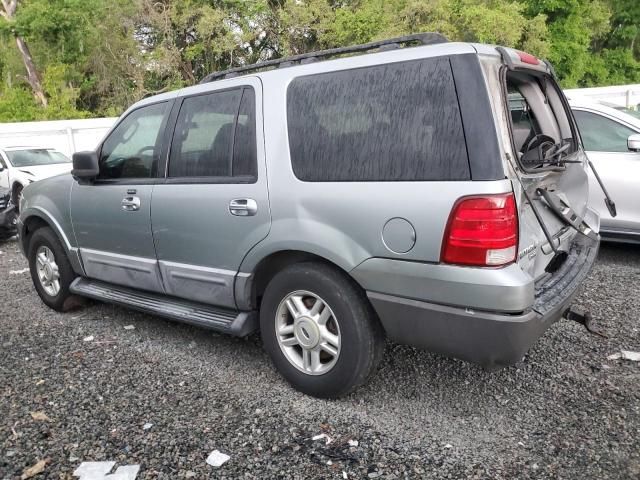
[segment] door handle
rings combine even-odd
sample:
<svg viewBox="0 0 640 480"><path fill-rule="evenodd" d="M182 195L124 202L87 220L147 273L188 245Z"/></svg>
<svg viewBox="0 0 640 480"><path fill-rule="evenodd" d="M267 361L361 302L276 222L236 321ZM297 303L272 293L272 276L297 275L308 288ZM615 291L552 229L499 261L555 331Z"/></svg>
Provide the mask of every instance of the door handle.
<svg viewBox="0 0 640 480"><path fill-rule="evenodd" d="M128 196L123 199L121 203L123 211L138 211L140 208L140 198L136 196Z"/></svg>
<svg viewBox="0 0 640 480"><path fill-rule="evenodd" d="M252 216L256 215L258 208L257 202L255 200L248 198L243 198L241 199L235 199L230 201L229 206L229 210L232 215L239 216Z"/></svg>

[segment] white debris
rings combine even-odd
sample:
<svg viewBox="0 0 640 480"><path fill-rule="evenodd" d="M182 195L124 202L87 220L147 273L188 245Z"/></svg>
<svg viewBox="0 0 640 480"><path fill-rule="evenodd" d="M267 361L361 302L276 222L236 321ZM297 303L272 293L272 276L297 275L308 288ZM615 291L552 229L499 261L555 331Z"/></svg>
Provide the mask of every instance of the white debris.
<svg viewBox="0 0 640 480"><path fill-rule="evenodd" d="M522 447L525 447L525 444L521 441L520 441L516 444Z"/></svg>
<svg viewBox="0 0 640 480"><path fill-rule="evenodd" d="M29 272L29 268L23 268L25 269L17 270L11 270L9 273L9 274L14 275L23 274Z"/></svg>
<svg viewBox="0 0 640 480"><path fill-rule="evenodd" d="M231 457L217 450L215 450L210 453L206 460L206 463L214 467L220 467L230 459Z"/></svg>
<svg viewBox="0 0 640 480"><path fill-rule="evenodd" d="M312 437L313 442L314 441L325 439L327 445L331 443L333 441L332 438L327 435L323 433Z"/></svg>
<svg viewBox="0 0 640 480"><path fill-rule="evenodd" d="M148 430L152 428L153 427L153 423L145 423L143 426L143 430Z"/></svg>
<svg viewBox="0 0 640 480"><path fill-rule="evenodd" d="M342 471L342 475L343 479L348 479L348 475L346 471Z"/></svg>
<svg viewBox="0 0 640 480"><path fill-rule="evenodd" d="M349 446L353 447L357 447L359 444L358 440L348 440L348 442Z"/></svg>
<svg viewBox="0 0 640 480"><path fill-rule="evenodd" d="M127 330L134 330L135 328L135 326L133 325L128 325L124 326L124 329Z"/></svg>
<svg viewBox="0 0 640 480"><path fill-rule="evenodd" d="M73 476L80 477L80 480L135 480L136 477L140 469L140 465L131 465L118 467L113 474L109 474L116 463L112 461L106 461L104 462L84 462L73 472Z"/></svg>
<svg viewBox="0 0 640 480"><path fill-rule="evenodd" d="M444 447L446 449L451 449L454 447L450 444L445 444Z"/></svg>
<svg viewBox="0 0 640 480"><path fill-rule="evenodd" d="M621 350L620 352L610 355L607 358L610 360L616 360L620 359L632 361L636 362L640 362L640 352L629 351L625 350Z"/></svg>
<svg viewBox="0 0 640 480"><path fill-rule="evenodd" d="M85 342L90 342L94 340L94 336L86 336L88 337L84 337L83 340Z"/></svg>
<svg viewBox="0 0 640 480"><path fill-rule="evenodd" d="M325 463L329 466L333 465L333 462L330 460L329 460Z"/></svg>

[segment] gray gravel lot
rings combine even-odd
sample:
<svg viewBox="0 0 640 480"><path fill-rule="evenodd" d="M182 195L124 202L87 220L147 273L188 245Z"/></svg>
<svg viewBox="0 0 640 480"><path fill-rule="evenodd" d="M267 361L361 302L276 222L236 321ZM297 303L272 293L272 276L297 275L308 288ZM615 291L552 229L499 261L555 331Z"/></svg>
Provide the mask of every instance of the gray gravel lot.
<svg viewBox="0 0 640 480"><path fill-rule="evenodd" d="M349 478L640 478L640 363L607 360L607 356L622 349L640 351L640 247L607 245L576 304L590 309L610 336L607 340L590 334L577 324L562 321L550 329L521 364L491 374L473 365L402 346L389 345L380 370L370 383L342 401L326 401L309 398L289 388L273 369L256 336L243 341L99 303L69 314L59 314L45 308L35 293L28 273L9 273L27 268L15 242L0 245L0 479L13 479L41 459L49 459L44 473L35 478L68 479L80 462L114 460L118 465L141 464L139 478L342 478L345 471ZM218 470L204 463L208 454L216 448L232 458ZM310 438L324 432L334 440L329 444ZM50 421L34 421L30 412L44 412ZM358 446L350 446L347 440L358 440Z"/></svg>

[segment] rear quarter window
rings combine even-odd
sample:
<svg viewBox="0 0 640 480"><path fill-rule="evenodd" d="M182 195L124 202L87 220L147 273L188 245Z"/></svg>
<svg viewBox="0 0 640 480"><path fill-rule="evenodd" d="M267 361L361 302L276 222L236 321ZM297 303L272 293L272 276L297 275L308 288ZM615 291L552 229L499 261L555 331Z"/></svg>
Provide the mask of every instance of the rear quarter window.
<svg viewBox="0 0 640 480"><path fill-rule="evenodd" d="M461 117L450 63L446 57L388 64L300 77L293 80L287 91L287 114L290 154L294 173L300 180L313 182L330 181L403 181L464 180L471 179Z"/></svg>

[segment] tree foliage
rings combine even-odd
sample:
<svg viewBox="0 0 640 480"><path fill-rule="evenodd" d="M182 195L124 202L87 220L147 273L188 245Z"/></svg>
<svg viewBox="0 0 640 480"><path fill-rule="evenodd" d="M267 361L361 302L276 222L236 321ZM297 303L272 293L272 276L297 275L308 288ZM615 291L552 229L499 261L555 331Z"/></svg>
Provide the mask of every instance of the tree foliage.
<svg viewBox="0 0 640 480"><path fill-rule="evenodd" d="M117 115L131 103L145 96L196 83L209 72L283 56L423 31L440 31L452 40L501 44L518 48L551 60L564 87L640 83L640 2L634 0L199 0L20 0L12 20L0 18L0 121L11 121ZM26 77L25 67L15 43L17 34L26 41L41 78L48 106L38 102Z"/></svg>

